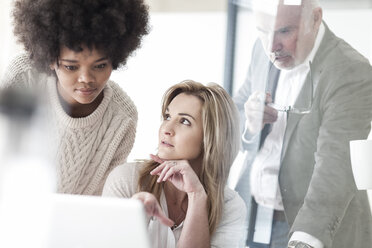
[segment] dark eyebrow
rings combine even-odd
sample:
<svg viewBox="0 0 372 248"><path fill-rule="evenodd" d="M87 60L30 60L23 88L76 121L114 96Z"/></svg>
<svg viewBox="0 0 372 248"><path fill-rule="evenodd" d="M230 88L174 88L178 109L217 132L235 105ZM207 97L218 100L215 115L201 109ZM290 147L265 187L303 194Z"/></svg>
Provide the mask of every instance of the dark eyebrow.
<svg viewBox="0 0 372 248"><path fill-rule="evenodd" d="M78 63L78 60L63 59L60 59L61 61L73 63ZM107 57L103 57L99 59L93 62L95 63L106 60L109 58Z"/></svg>

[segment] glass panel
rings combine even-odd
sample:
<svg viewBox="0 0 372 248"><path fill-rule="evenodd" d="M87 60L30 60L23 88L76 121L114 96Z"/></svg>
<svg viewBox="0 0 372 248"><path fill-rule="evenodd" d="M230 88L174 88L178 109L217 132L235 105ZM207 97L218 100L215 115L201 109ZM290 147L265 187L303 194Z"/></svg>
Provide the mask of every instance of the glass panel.
<svg viewBox="0 0 372 248"><path fill-rule="evenodd" d="M370 7L371 1L321 1L322 13L317 5L296 6L297 1L284 1L285 5L273 6L267 1L237 1L233 2L240 6L238 13L234 86L235 99L242 116L242 152L235 162L230 175L230 186L238 191L245 201L250 212L248 236L250 247L269 247L270 240L283 241L283 245L277 247L287 247L288 241L284 234L281 240L275 236L291 227L295 233L293 237L317 247L319 243L328 247L367 246L371 243L363 240L362 231L353 234L343 231L342 226L355 225L366 227L370 232L372 225L367 193L362 190L357 191L351 167L349 151L349 141L355 139L366 139L370 131L371 113L372 106L371 69L368 59L372 58L372 48L371 9L364 9L365 6ZM352 235L358 240L345 246L346 242L343 238L324 235L330 224L334 222L334 216L339 216L336 229L345 236ZM363 205L361 212L355 211L349 201ZM345 199L345 190L358 193L351 193L349 199ZM360 62L360 66L350 69L356 61ZM336 214L339 210L345 212L345 216ZM289 227L281 224L289 222ZM267 237L267 231L273 236ZM297 232L306 230L305 234ZM347 105L345 99L350 99ZM370 109L366 113L363 109Z"/></svg>

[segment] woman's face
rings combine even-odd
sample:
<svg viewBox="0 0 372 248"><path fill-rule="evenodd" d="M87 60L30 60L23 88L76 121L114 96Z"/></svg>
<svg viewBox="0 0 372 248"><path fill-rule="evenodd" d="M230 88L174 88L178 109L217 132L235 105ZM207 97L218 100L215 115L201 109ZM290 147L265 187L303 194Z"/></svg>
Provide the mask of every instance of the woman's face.
<svg viewBox="0 0 372 248"><path fill-rule="evenodd" d="M202 152L203 132L202 117L202 101L195 96L185 94L181 93L174 98L169 105L165 113L164 118L159 130L159 137L158 156L165 160L177 160L182 159L191 161L193 160L200 159Z"/></svg>
<svg viewBox="0 0 372 248"><path fill-rule="evenodd" d="M82 52L76 52L66 47L62 47L58 61L50 67L55 70L58 80L58 93L69 106L78 106L81 104L90 104L94 102L101 93L111 74L112 70L112 65L108 58L98 50L94 49L91 50L84 46Z"/></svg>

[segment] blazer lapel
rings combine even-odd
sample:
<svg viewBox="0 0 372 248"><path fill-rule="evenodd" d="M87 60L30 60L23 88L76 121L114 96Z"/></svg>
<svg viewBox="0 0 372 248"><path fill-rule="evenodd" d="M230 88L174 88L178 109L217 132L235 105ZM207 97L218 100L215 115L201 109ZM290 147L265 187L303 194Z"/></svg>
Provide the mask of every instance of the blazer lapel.
<svg viewBox="0 0 372 248"><path fill-rule="evenodd" d="M304 84L298 96L294 105L294 108L302 109L306 109L310 107L311 106L309 106L312 100L314 92L313 91L312 81L310 77L310 73L308 73ZM291 137L298 123L304 115L304 114L293 113L289 112L288 114L287 112L287 123L286 130L284 136L282 151L281 156L281 162L284 157Z"/></svg>
<svg viewBox="0 0 372 248"><path fill-rule="evenodd" d="M329 29L325 22L323 21L325 27L325 31L323 39L317 51L313 61L310 65L310 71L312 74L312 78L310 78L310 73L308 73L306 80L302 89L297 99L294 107L303 107L307 108L311 100L315 96L320 74L322 73L322 63L326 56L329 54L328 51L336 46L339 41L335 36ZM284 138L282 151L281 156L281 162L285 155L291 137L298 123L303 115L290 113L287 119L287 126ZM310 87L313 83L312 88ZM313 94L311 96L311 91ZM312 91L313 87L313 93Z"/></svg>

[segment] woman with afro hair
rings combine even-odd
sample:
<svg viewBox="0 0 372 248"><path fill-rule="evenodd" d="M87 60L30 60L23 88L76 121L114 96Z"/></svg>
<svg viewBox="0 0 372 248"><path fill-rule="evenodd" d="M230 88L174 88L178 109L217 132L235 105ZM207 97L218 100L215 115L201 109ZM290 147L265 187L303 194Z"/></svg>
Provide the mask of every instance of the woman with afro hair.
<svg viewBox="0 0 372 248"><path fill-rule="evenodd" d="M137 111L135 105L125 92L115 83L109 80L112 71L125 64L132 52L139 47L143 36L148 33L148 8L142 0L15 0L13 12L14 33L17 39L24 47L26 53L19 55L12 61L3 78L2 88L11 87L41 87L48 101L48 108L53 125L56 144L57 177L58 181L57 192L62 193L93 195L100 195L107 176L112 169L125 161L133 146L137 123Z"/></svg>

